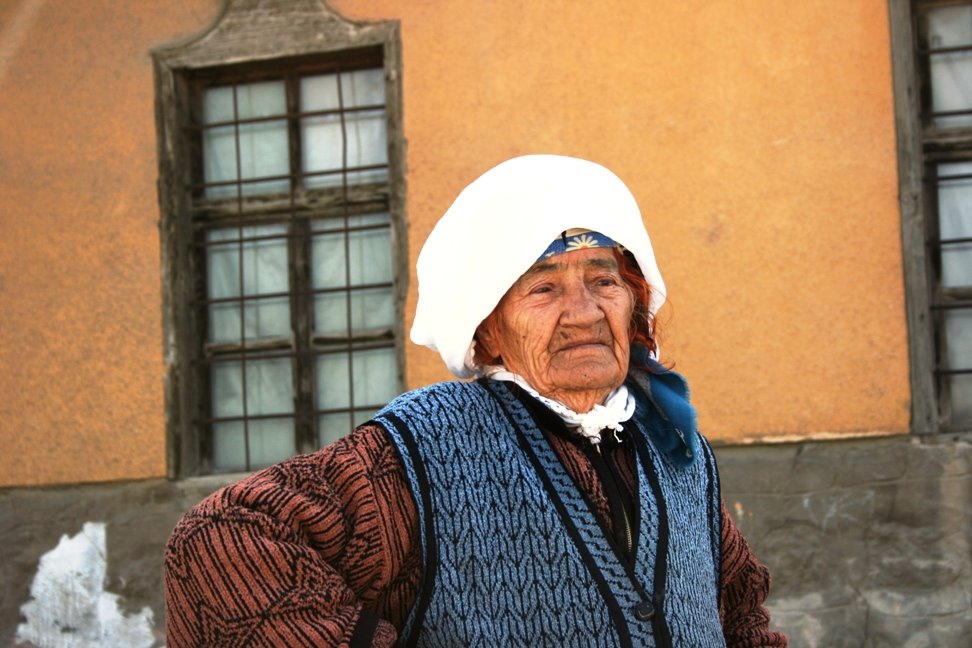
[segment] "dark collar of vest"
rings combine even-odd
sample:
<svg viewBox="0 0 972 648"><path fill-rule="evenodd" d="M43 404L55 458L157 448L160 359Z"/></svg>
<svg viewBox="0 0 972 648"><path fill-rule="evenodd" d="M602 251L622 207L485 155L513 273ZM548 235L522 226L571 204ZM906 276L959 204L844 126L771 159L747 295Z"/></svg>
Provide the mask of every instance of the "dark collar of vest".
<svg viewBox="0 0 972 648"><path fill-rule="evenodd" d="M698 454L697 414L689 399L688 384L681 375L664 367L646 355L633 353L631 358L642 365L647 366L648 370L633 368L628 375L628 384L638 402L636 414L650 432L655 446L677 466L689 466ZM657 417L649 416L648 408L657 413Z"/></svg>

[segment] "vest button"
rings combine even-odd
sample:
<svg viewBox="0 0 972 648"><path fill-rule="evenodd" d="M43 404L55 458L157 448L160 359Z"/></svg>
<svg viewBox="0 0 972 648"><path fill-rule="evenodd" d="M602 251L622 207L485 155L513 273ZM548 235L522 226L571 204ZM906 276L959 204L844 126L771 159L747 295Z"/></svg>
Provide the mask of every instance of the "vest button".
<svg viewBox="0 0 972 648"><path fill-rule="evenodd" d="M647 601L643 601L634 606L634 611L635 617L639 620L645 621L651 619L654 615L655 610L651 603Z"/></svg>

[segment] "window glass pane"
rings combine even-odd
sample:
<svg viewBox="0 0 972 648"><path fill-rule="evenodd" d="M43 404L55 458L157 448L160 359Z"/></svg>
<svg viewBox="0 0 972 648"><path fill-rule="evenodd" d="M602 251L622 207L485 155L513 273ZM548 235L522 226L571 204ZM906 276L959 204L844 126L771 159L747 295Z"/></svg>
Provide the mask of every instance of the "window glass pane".
<svg viewBox="0 0 972 648"><path fill-rule="evenodd" d="M212 365L210 377L211 387L211 412L214 417L229 417L242 416L244 411L243 402L242 375L242 368L238 362L219 362Z"/></svg>
<svg viewBox="0 0 972 648"><path fill-rule="evenodd" d="M216 423L212 424L213 444L213 469L219 471L237 471L246 469L246 451L243 420L228 422Z"/></svg>
<svg viewBox="0 0 972 648"><path fill-rule="evenodd" d="M278 116L284 116L286 112L285 90L284 81L268 81L259 83L241 84L236 87L236 106L239 112L238 117L234 120L234 86L226 86L210 88L205 91L203 99L203 124Z"/></svg>
<svg viewBox="0 0 972 648"><path fill-rule="evenodd" d="M350 296L351 302L351 336L385 334L389 332L395 321L393 292L390 288L354 291ZM347 306L348 296L346 292L316 295L314 303L315 323L314 332L318 337L331 338L335 342L341 342L349 338Z"/></svg>
<svg viewBox="0 0 972 648"><path fill-rule="evenodd" d="M355 112L346 115L346 126L348 137L348 167L379 165L385 165L387 161L387 144L385 111L381 109ZM361 173L349 178L349 182L375 182L384 180L388 175L385 169Z"/></svg>
<svg viewBox="0 0 972 648"><path fill-rule="evenodd" d="M317 336L333 336L337 342L349 337L347 312L349 296L351 301L351 328L350 335L371 335L386 332L393 326L395 316L393 292L391 288L353 290L350 294L343 292L327 293L315 295L314 304L315 325L313 330Z"/></svg>
<svg viewBox="0 0 972 648"><path fill-rule="evenodd" d="M946 367L950 369L972 369L972 309L950 309L943 312L945 331ZM972 374L948 375L951 410L951 424L956 425L972 425Z"/></svg>
<svg viewBox="0 0 972 648"><path fill-rule="evenodd" d="M289 171L287 124L285 118L251 123L233 125L214 127L203 131L204 178L206 183L253 179L274 176L288 175ZM236 87L237 121L286 115L285 89L283 80L240 85ZM207 88L203 100L204 123L234 121L233 87ZM273 181L243 184L240 189L244 195L289 191L289 180L283 179ZM232 185L207 187L206 197L223 197L236 195L237 187Z"/></svg>
<svg viewBox="0 0 972 648"><path fill-rule="evenodd" d="M394 305L393 292L391 288L377 288L351 292L351 324L355 333L360 334L373 334L390 330L394 323Z"/></svg>
<svg viewBox="0 0 972 648"><path fill-rule="evenodd" d="M204 179L206 183L233 181L237 179L236 164L236 150L235 127L227 126L203 130L203 147ZM206 188L206 197L215 198L236 195L236 186L215 186Z"/></svg>
<svg viewBox="0 0 972 648"><path fill-rule="evenodd" d="M386 227L349 232L348 245L349 257L345 257L344 219L333 219L315 222L312 246L313 264L313 284L315 288L325 288L392 281L392 276L390 220L388 214L373 214L364 216L350 217L346 220L348 228L381 225ZM350 269L350 281L347 277Z"/></svg>
<svg viewBox="0 0 972 648"><path fill-rule="evenodd" d="M206 233L209 242L224 241L207 247L207 296L212 300L254 296L289 292L287 230L285 225L270 225L212 230ZM212 303L209 307L209 341L215 343L240 342L242 333L246 340L288 336L291 330L289 297L285 296L251 300ZM240 320L241 308L244 314L244 325L241 331Z"/></svg>
<svg viewBox="0 0 972 648"><path fill-rule="evenodd" d="M223 122L234 121L235 110L234 109L234 95L232 86L217 87L210 88L205 91L203 97L203 124L209 124Z"/></svg>
<svg viewBox="0 0 972 648"><path fill-rule="evenodd" d="M968 175L972 174L972 163L961 163L941 164L936 168L939 178L938 187L939 233L942 240L965 238L972 238L972 178L947 179L949 176ZM941 250L942 284L945 288L963 286L972 286L972 243L944 243Z"/></svg>
<svg viewBox="0 0 972 648"><path fill-rule="evenodd" d="M301 122L302 164L305 173L339 171L344 168L387 164L387 140L385 111L383 107L374 109L308 117ZM383 69L372 69L340 74L340 90L337 74L306 77L301 82L301 112L342 109L348 109L367 106L385 106ZM387 177L387 168L347 173L347 181L352 184L384 181ZM343 182L342 173L305 177L306 186L312 188L336 186Z"/></svg>
<svg viewBox="0 0 972 648"><path fill-rule="evenodd" d="M355 352L353 357L354 369L354 401L356 406L369 406L378 407L394 398L397 391L397 369L396 354L394 348L382 348Z"/></svg>
<svg viewBox="0 0 972 648"><path fill-rule="evenodd" d="M296 445L292 419L286 419L265 419L249 421L247 426L249 437L250 469L262 468L278 462L296 453Z"/></svg>
<svg viewBox="0 0 972 648"><path fill-rule="evenodd" d="M317 392L317 409L326 409L347 408L351 406L350 381L348 354L344 353L329 353L321 355L317 358L317 378L316 382Z"/></svg>
<svg viewBox="0 0 972 648"><path fill-rule="evenodd" d="M303 159L302 164L304 173L341 170L343 157L341 126L340 116L331 114L302 119L301 138ZM303 184L310 188L316 188L341 185L342 179L341 174L306 177ZM352 165L350 155L348 165Z"/></svg>
<svg viewBox="0 0 972 648"><path fill-rule="evenodd" d="M331 443L350 433L355 426L354 419L351 413L336 413L334 414L321 415L318 419L318 430L319 442L321 446Z"/></svg>
<svg viewBox="0 0 972 648"><path fill-rule="evenodd" d="M255 416L269 414L288 414L293 412L293 384L291 358L275 358L271 359L246 359L246 412L243 406L243 361L224 361L214 362L211 367L211 409L213 417L218 418L240 416Z"/></svg>
<svg viewBox="0 0 972 648"><path fill-rule="evenodd" d="M276 358L265 360L248 360L246 364L247 386L247 402L250 415L258 415L276 413L293 413L293 378L290 358Z"/></svg>
<svg viewBox="0 0 972 648"><path fill-rule="evenodd" d="M296 453L296 447L292 419L249 420L246 425L240 421L213 424L213 468L218 471L250 470L264 467L280 461ZM244 438L244 427L248 435L250 461L248 466L246 460L247 447Z"/></svg>
<svg viewBox="0 0 972 648"><path fill-rule="evenodd" d="M943 313L946 338L945 344L946 352L946 366L950 369L972 369L972 309L945 309Z"/></svg>
<svg viewBox="0 0 972 648"><path fill-rule="evenodd" d="M385 102L384 72L380 68L341 73L340 98L338 92L338 75L333 73L321 75L308 76L301 79L301 112L333 110L340 108L342 99L345 107L383 106Z"/></svg>
<svg viewBox="0 0 972 648"><path fill-rule="evenodd" d="M930 55L930 67L933 111L940 112L972 109L972 51L957 51ZM972 5L934 8L928 12L928 43L931 49L972 45ZM962 127L972 125L972 115L935 117L935 125L941 127Z"/></svg>
<svg viewBox="0 0 972 648"><path fill-rule="evenodd" d="M350 106L372 106L385 104L385 92L384 71L380 68L342 73L342 92L344 93L345 103Z"/></svg>
<svg viewBox="0 0 972 648"><path fill-rule="evenodd" d="M338 95L337 74L332 74L308 76L301 79L301 111L306 112L330 110L336 110L340 104Z"/></svg>
<svg viewBox="0 0 972 648"><path fill-rule="evenodd" d="M319 234L312 237L312 281L314 289L342 287L347 285L347 265L345 251L345 238L341 232L332 234Z"/></svg>
<svg viewBox="0 0 972 648"><path fill-rule="evenodd" d="M949 393L951 406L950 419L950 423L955 426L967 426L972 425L972 375L953 375L949 377Z"/></svg>
<svg viewBox="0 0 972 648"><path fill-rule="evenodd" d="M314 302L314 335L321 337L329 337L336 341L345 341L349 338L347 306L348 297L347 292L340 292L315 295Z"/></svg>
<svg viewBox="0 0 972 648"><path fill-rule="evenodd" d="M327 233L319 228L312 241L312 280L314 289L335 288L392 282L391 235L389 227L349 232L345 250L345 234L341 232ZM332 335L339 338L354 334L390 330L395 318L394 295L391 287L376 288L316 294L314 298L315 333L319 335ZM388 223L388 214L349 218L348 227ZM314 227L335 228L336 222L318 221ZM348 331L348 302L350 298L351 332Z"/></svg>
<svg viewBox="0 0 972 648"><path fill-rule="evenodd" d="M393 347L356 351L351 354L343 353L330 353L319 356L317 366L317 403L319 409L330 409L368 406L373 409L393 399L397 394L397 364L396 353ZM352 357L353 376L349 369L348 355ZM353 379L354 391L352 398L350 387Z"/></svg>
<svg viewBox="0 0 972 648"><path fill-rule="evenodd" d="M350 268L350 285L358 285L392 281L391 247L391 233L389 228L356 231L349 233Z"/></svg>
<svg viewBox="0 0 972 648"><path fill-rule="evenodd" d="M280 80L246 84L237 86L237 99L240 119L250 119L274 116L281 116L286 114L285 88L284 82Z"/></svg>

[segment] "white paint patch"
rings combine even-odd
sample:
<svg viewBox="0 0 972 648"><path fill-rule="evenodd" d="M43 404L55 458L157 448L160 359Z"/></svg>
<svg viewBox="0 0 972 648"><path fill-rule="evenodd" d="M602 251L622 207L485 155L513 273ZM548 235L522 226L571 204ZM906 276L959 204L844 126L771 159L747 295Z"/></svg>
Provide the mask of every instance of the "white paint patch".
<svg viewBox="0 0 972 648"><path fill-rule="evenodd" d="M104 523L87 522L80 533L72 537L62 536L57 547L43 555L31 587L32 599L21 606L21 612L28 621L17 626L17 642L29 642L40 648L103 648L108 647L147 648L155 644L152 611L148 606L134 615L124 615L118 606L119 596L104 590L106 571L106 536Z"/></svg>

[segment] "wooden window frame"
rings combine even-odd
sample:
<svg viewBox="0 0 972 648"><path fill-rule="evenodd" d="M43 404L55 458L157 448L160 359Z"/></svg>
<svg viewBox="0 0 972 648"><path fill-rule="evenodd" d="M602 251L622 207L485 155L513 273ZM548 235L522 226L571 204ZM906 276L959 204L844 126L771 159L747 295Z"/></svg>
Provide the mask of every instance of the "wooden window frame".
<svg viewBox="0 0 972 648"><path fill-rule="evenodd" d="M920 27L921 14L930 8L952 5L969 5L968 0L889 0L897 143L906 309L909 334L909 355L911 370L912 416L912 432L929 438L959 434L967 436L970 429L950 425L948 370L944 368L944 336L941 312L960 300L972 300L972 290L944 290L939 282L936 256L941 245L937 233L937 206L935 165L942 162L972 161L972 128L935 128L929 109L930 86L927 57L923 49Z"/></svg>
<svg viewBox="0 0 972 648"><path fill-rule="evenodd" d="M199 211L202 204L207 224L230 223L234 226L266 221L266 214L278 210L299 214L302 224L321 216L362 213L374 209L390 213L396 314L394 340L398 371L395 381L400 390L404 382L404 327L402 313L407 286L404 199L404 140L402 132L400 36L398 22L358 23L345 20L318 0L226 0L217 19L204 33L192 39L153 50L158 142L160 219L168 476L177 479L211 472L205 421L209 420L207 379L198 359L206 317L197 297L204 292L205 254L199 243ZM193 137L193 115L198 105L198 94L210 79L249 81L285 73L298 76L336 65L358 65L361 58L381 61L384 70L388 145L388 181L381 186L345 184L343 190L319 190L278 198L250 197L244 200L199 200L199 137ZM317 441L307 429L296 430L298 453L314 449ZM294 414L298 421L313 414L298 396ZM292 266L307 268L307 255L293 248ZM297 385L295 397L313 387ZM294 378L305 383L308 379L305 371Z"/></svg>

